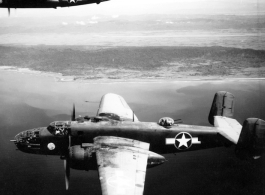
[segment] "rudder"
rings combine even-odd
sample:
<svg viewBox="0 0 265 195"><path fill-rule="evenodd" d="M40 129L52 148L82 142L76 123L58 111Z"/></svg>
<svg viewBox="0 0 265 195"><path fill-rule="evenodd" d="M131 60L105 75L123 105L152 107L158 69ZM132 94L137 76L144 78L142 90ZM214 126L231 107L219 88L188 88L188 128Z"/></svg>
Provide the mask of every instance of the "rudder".
<svg viewBox="0 0 265 195"><path fill-rule="evenodd" d="M232 118L234 113L234 95L231 93L224 91L220 91L215 94L211 108L208 118L209 123L213 125L214 125L214 116L223 116L227 117Z"/></svg>

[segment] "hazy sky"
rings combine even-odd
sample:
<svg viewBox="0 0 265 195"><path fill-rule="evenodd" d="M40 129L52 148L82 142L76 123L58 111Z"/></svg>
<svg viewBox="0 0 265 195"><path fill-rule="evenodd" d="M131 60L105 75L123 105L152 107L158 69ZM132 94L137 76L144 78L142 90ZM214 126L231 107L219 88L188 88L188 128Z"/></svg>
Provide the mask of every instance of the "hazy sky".
<svg viewBox="0 0 265 195"><path fill-rule="evenodd" d="M108 15L141 14L234 14L238 15L253 14L265 14L265 0L111 0L108 2L104 2L99 5L95 4L73 7L69 8L47 9L25 9L11 10L12 17L27 16L41 17L46 16L81 15L79 16L90 15L95 15L104 14ZM0 9L0 17L7 17L7 9Z"/></svg>

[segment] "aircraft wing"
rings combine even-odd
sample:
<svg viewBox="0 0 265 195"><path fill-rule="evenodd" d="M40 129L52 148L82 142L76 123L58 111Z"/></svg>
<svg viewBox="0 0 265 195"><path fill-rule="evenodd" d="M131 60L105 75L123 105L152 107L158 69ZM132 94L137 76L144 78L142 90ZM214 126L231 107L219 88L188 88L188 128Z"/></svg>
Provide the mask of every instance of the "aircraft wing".
<svg viewBox="0 0 265 195"><path fill-rule="evenodd" d="M102 195L142 195L144 190L145 177L147 165L149 145L148 143L140 142L135 140L131 140L130 144L126 143L129 139L110 137L102 138L104 137L97 137L95 143L101 142L105 147L100 147L96 152L96 157L97 159L100 183L101 183ZM112 144L116 144L114 148ZM121 143L119 147L119 143ZM108 146L112 145L112 147Z"/></svg>
<svg viewBox="0 0 265 195"><path fill-rule="evenodd" d="M119 116L121 120L136 121L138 121L138 119L134 113L128 105L124 99L124 98L116 94L108 93L109 94L105 94L101 99L97 115L100 116L106 116L110 114Z"/></svg>

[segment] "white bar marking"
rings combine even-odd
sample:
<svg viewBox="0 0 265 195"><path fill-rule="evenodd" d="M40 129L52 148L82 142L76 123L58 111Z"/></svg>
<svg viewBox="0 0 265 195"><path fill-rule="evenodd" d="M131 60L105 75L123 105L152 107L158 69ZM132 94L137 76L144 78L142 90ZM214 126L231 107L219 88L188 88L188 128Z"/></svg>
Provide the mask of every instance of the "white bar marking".
<svg viewBox="0 0 265 195"><path fill-rule="evenodd" d="M166 138L166 145L175 144L175 138Z"/></svg>
<svg viewBox="0 0 265 195"><path fill-rule="evenodd" d="M198 140L198 137L193 137L192 140L192 144L201 144L201 141Z"/></svg>

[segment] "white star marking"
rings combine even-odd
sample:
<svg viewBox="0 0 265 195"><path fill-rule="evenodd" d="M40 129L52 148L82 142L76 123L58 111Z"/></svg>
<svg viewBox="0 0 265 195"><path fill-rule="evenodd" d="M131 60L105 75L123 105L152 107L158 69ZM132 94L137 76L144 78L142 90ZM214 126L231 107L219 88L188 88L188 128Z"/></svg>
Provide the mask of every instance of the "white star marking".
<svg viewBox="0 0 265 195"><path fill-rule="evenodd" d="M192 139L187 139L184 134L183 132L182 137L181 139L175 139L179 142L179 146L177 147L179 147L183 146L188 147L187 142L191 140Z"/></svg>
<svg viewBox="0 0 265 195"><path fill-rule="evenodd" d="M178 133L175 137L176 138L166 138L165 143L167 145L173 145L179 150L187 149L191 147L193 143L194 144L201 144L201 141L198 140L198 137L193 137L187 132L182 132Z"/></svg>

